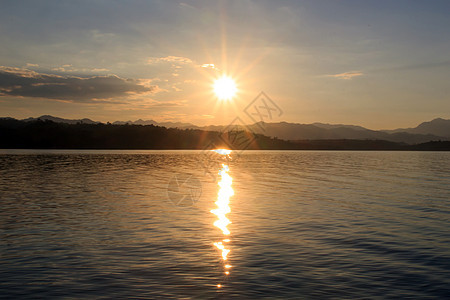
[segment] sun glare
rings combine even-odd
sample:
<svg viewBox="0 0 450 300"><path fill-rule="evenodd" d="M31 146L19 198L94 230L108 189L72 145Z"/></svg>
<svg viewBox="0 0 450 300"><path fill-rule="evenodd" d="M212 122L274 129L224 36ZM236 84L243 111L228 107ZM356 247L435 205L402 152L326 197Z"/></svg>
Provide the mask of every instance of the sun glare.
<svg viewBox="0 0 450 300"><path fill-rule="evenodd" d="M214 91L217 96L220 100L230 100L236 94L237 90L237 89L236 85L233 79L229 77L224 75L216 80L214 83Z"/></svg>

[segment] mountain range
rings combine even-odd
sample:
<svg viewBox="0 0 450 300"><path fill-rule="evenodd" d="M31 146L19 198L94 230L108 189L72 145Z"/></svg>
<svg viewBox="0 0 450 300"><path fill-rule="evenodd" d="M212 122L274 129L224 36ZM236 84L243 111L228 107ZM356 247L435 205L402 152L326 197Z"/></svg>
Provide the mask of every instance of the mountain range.
<svg viewBox="0 0 450 300"><path fill-rule="evenodd" d="M121 121L112 122L113 125L122 125L126 124L137 125L152 125L170 128L191 129L197 129L211 131L236 130L245 130L250 131L256 134L260 134L285 140L324 140L343 139L366 140L383 140L400 143L413 144L423 143L431 141L444 140L450 140L450 119L437 118L431 121L424 122L413 128L402 128L391 130L371 130L360 126L339 124L328 124L322 123L304 124L283 122L271 123L260 122L245 126L235 126L231 128L227 126L216 125L204 126L197 126L189 123L177 122L158 122L153 120ZM89 124L96 124L101 123L86 118L73 120L60 118L48 115L46 115L36 118L28 118L21 121L49 120L57 123L78 124L76 123Z"/></svg>
<svg viewBox="0 0 450 300"><path fill-rule="evenodd" d="M415 133L418 127L423 127L422 124L415 128L409 128L401 130L394 130L391 132L372 130L358 126L350 125L334 125L318 123L312 124L300 124L283 122L275 123L258 123L247 126L251 131L269 136L287 140L320 140L325 139L329 140L336 139L375 140L382 140L410 144L416 144L430 141L445 140L450 140L450 120L445 120L445 123L439 122L439 125L434 126L434 121L428 122L433 124L433 126L428 126L426 130L422 130L421 133Z"/></svg>

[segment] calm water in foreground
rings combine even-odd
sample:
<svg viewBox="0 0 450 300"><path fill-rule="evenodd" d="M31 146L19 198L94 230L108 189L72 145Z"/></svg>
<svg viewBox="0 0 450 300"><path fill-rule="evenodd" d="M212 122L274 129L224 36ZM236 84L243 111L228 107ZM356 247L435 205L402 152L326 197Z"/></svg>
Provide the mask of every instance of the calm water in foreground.
<svg viewBox="0 0 450 300"><path fill-rule="evenodd" d="M219 189L217 174L222 159L211 155L204 167L205 154L199 151L48 151L0 150L0 298L142 298L146 299L271 298L316 299L339 298L444 298L450 296L450 152L358 152L246 151L229 163L235 196L230 197L229 236L213 225L217 217L212 213ZM214 242L230 239L222 243L230 250L226 263Z"/></svg>

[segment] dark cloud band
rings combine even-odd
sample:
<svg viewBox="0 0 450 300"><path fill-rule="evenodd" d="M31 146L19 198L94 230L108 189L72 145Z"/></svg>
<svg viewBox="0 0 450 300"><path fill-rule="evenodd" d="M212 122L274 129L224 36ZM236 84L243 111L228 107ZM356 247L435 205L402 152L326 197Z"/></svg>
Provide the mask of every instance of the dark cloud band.
<svg viewBox="0 0 450 300"><path fill-rule="evenodd" d="M24 69L0 67L0 96L8 96L35 97L62 100L68 100L84 102L93 101L99 99L108 99L120 97L126 97L132 94L142 94L154 91L156 87L140 84L139 80L131 79L125 79L114 75L104 76L94 76L85 78L70 76L64 76L44 74Z"/></svg>

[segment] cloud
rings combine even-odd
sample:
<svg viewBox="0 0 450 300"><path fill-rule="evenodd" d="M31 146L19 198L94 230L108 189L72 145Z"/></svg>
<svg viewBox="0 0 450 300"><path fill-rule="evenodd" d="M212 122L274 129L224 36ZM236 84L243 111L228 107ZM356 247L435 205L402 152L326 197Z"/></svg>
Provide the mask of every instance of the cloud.
<svg viewBox="0 0 450 300"><path fill-rule="evenodd" d="M147 59L147 63L158 69L158 73L160 77L164 78L167 83L167 87L163 87L176 92L180 92L184 90L178 85L185 83L193 83L187 81L199 75L199 70L207 72L220 72L219 68L213 63L207 63L201 64L187 57L175 56L168 56L164 57L151 57Z"/></svg>
<svg viewBox="0 0 450 300"><path fill-rule="evenodd" d="M124 97L132 95L149 93L157 91L157 87L146 84L138 80L132 79L125 79L114 75L102 76L93 76L84 78L72 76L64 76L39 73L27 69L13 68L0 66L0 96L8 96L31 97L43 98L59 100L66 100L84 102Z"/></svg>
<svg viewBox="0 0 450 300"><path fill-rule="evenodd" d="M348 80L353 78L354 77L365 75L361 72L357 71L349 71L351 72L346 72L338 74L330 75L326 75L329 77L331 77L339 79L343 79Z"/></svg>
<svg viewBox="0 0 450 300"><path fill-rule="evenodd" d="M216 65L212 63L198 64L191 59L186 57L172 56L167 56L165 57L152 57L148 58L147 62L148 64L167 63L171 63L172 68L178 68L176 69L183 68L179 65L190 65L196 67L206 68L210 69L219 70Z"/></svg>
<svg viewBox="0 0 450 300"><path fill-rule="evenodd" d="M55 67L51 69L52 71L63 72L67 72L68 70L63 67Z"/></svg>
<svg viewBox="0 0 450 300"><path fill-rule="evenodd" d="M219 70L214 64L202 64L201 66L202 68L206 68L210 69Z"/></svg>
<svg viewBox="0 0 450 300"><path fill-rule="evenodd" d="M172 89L176 92L179 92L183 90L181 89L175 85L172 85Z"/></svg>
<svg viewBox="0 0 450 300"><path fill-rule="evenodd" d="M167 56L165 57L153 57L149 58L147 62L150 64L165 62L169 63L178 64L191 64L194 62L190 59L185 57L171 56Z"/></svg>
<svg viewBox="0 0 450 300"><path fill-rule="evenodd" d="M166 101L164 102L160 102L152 103L149 107L184 107L186 106L186 102L185 104L184 101Z"/></svg>
<svg viewBox="0 0 450 300"><path fill-rule="evenodd" d="M96 72L108 72L111 70L104 68L95 68L91 70L91 71L95 73Z"/></svg>
<svg viewBox="0 0 450 300"><path fill-rule="evenodd" d="M112 71L106 68L77 68L70 64L64 64L64 65L51 68L51 71L62 74L62 73L66 73L87 74L95 74L108 72ZM34 67L32 66L28 66L28 65L25 67Z"/></svg>

